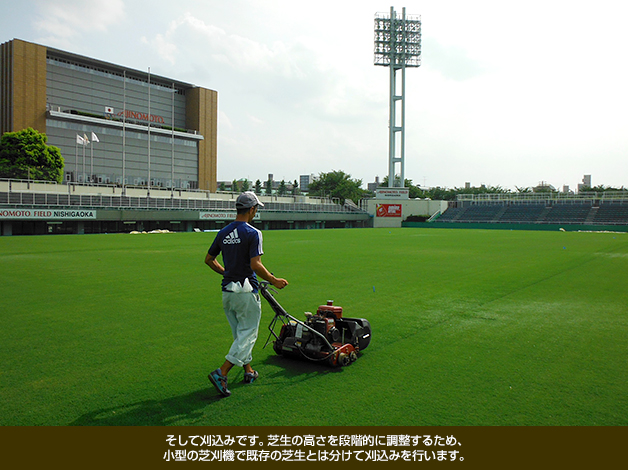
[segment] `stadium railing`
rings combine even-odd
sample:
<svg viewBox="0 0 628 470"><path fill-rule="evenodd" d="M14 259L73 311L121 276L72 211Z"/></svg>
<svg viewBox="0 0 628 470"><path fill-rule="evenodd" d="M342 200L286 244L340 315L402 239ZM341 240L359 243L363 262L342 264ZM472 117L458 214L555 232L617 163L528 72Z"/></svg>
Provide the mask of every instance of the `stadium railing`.
<svg viewBox="0 0 628 470"><path fill-rule="evenodd" d="M60 185L55 183L23 180L12 180L2 179L0 183L0 204L12 206L39 206L134 209L185 210L209 210L232 211L237 193L221 194L198 190L166 190L158 188L120 187L104 184L78 184ZM325 198L299 196L294 198L273 196L264 198L264 211L287 212L356 213L366 211L349 201L341 204L336 200ZM292 198L296 202L281 202Z"/></svg>

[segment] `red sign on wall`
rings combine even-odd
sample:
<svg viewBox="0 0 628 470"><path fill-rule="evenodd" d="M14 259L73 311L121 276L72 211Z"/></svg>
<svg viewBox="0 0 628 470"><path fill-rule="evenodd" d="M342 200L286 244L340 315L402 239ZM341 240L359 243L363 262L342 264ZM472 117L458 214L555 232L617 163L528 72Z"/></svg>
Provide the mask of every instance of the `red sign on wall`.
<svg viewBox="0 0 628 470"><path fill-rule="evenodd" d="M376 217L402 217L402 204L378 204L376 211Z"/></svg>

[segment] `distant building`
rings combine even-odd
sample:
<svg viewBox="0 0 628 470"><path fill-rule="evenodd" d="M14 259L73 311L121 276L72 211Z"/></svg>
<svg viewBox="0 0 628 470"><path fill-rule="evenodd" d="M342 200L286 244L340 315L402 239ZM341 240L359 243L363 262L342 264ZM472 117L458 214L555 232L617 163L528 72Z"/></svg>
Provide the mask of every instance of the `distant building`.
<svg viewBox="0 0 628 470"><path fill-rule="evenodd" d="M368 182L367 187L368 191L374 192L380 185L380 181L379 176L376 176L375 178L375 182L369 183Z"/></svg>
<svg viewBox="0 0 628 470"><path fill-rule="evenodd" d="M591 179L591 175L584 175L581 184L578 184L578 192L582 191L586 188L591 188L592 186Z"/></svg>
<svg viewBox="0 0 628 470"><path fill-rule="evenodd" d="M299 184L299 185L301 192L308 192L309 190L309 186L312 182L316 180L318 178L313 174L309 174L311 175L300 175Z"/></svg>
<svg viewBox="0 0 628 470"><path fill-rule="evenodd" d="M556 192L557 192L556 188L550 184L545 181L541 181L537 186L533 188L533 192L537 193Z"/></svg>

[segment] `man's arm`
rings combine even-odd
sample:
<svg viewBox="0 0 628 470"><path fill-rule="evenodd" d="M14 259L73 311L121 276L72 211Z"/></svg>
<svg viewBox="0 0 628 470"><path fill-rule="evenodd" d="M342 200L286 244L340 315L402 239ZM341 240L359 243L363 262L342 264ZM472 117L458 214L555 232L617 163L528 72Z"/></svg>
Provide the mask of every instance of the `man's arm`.
<svg viewBox="0 0 628 470"><path fill-rule="evenodd" d="M222 275L223 274L225 270L223 266L217 261L215 256L213 256L208 253L206 256L205 260L205 264L207 264L211 269L217 273Z"/></svg>
<svg viewBox="0 0 628 470"><path fill-rule="evenodd" d="M275 287L279 289L282 289L289 284L285 279L276 277L267 270L261 261L261 256L257 256L251 259L251 267L258 276L265 280L269 282Z"/></svg>

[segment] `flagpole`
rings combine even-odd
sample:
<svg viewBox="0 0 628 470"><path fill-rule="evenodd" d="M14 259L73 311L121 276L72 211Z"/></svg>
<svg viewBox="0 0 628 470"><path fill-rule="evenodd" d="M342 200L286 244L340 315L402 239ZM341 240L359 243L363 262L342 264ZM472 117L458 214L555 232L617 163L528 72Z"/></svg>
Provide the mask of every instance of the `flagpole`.
<svg viewBox="0 0 628 470"><path fill-rule="evenodd" d="M90 150L91 157L90 166L90 177L89 179L90 183L94 182L93 175L94 177L93 164L93 145L94 141L99 142L98 136L92 131L91 134L91 140L90 145L91 143Z"/></svg>
<svg viewBox="0 0 628 470"><path fill-rule="evenodd" d="M151 111L150 94L151 96L150 89L150 66L148 69L148 180L147 184L148 192L147 194L150 195L151 179L151 136L150 115Z"/></svg>
<svg viewBox="0 0 628 470"><path fill-rule="evenodd" d="M123 72L123 141L122 164L122 194L125 195L125 160L126 154L125 150L126 140L126 69Z"/></svg>
<svg viewBox="0 0 628 470"><path fill-rule="evenodd" d="M86 144L87 143L83 142L83 160L82 177L83 181L81 182L85 183L85 148Z"/></svg>
<svg viewBox="0 0 628 470"><path fill-rule="evenodd" d="M90 143L90 179L89 177L90 183L92 182L93 172L93 136L92 134L92 139Z"/></svg>
<svg viewBox="0 0 628 470"><path fill-rule="evenodd" d="M78 136L79 138L78 133L75 140L75 169L76 179L78 179ZM74 180L74 178L71 179Z"/></svg>
<svg viewBox="0 0 628 470"><path fill-rule="evenodd" d="M174 133L175 123L175 114L174 110L175 96L176 91L174 81L172 84L173 89L172 94L172 150L172 154L171 177L171 187L173 191L175 186L174 179L174 141L175 137Z"/></svg>

